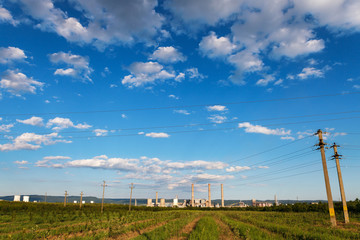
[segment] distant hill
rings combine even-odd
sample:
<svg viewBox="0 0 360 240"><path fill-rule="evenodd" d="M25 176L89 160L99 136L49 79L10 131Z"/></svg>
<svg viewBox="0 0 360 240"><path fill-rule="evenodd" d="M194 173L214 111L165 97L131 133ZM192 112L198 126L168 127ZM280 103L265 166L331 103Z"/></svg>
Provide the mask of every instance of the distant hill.
<svg viewBox="0 0 360 240"><path fill-rule="evenodd" d="M129 199L125 198L105 198L104 201L105 203L122 204L129 204ZM284 204L292 204L300 202L304 203L317 202L321 201L322 202L328 202L324 200L303 200L299 201L295 200L278 200L279 203ZM64 202L64 196L47 196L47 202L53 203ZM30 203L35 201L40 202L45 202L45 195L30 195ZM86 203L90 203L91 200L95 203L101 203L102 198L92 197L83 197L83 201ZM80 202L80 196L67 196L67 203L72 203L75 201ZM147 199L142 198L140 199L136 199L137 205L141 206L142 205L146 205ZM226 206L239 202L239 200L225 200L224 202ZM13 201L14 197L13 195L11 196L6 196L0 197L0 199L8 201ZM212 200L212 205L221 204L221 199L216 199ZM246 204L251 206L252 200L241 200ZM256 201L274 203L274 200L258 200ZM166 199L166 203L172 203L173 199ZM185 199L179 199L180 204ZM23 199L23 195L21 195L21 202ZM155 198L151 200L155 203ZM134 205L134 198L132 202Z"/></svg>

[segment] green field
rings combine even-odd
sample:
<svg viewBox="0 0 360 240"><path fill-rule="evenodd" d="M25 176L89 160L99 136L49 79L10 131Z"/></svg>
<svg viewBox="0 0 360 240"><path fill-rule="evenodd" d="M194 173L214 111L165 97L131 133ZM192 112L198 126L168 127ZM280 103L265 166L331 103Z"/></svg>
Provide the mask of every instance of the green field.
<svg viewBox="0 0 360 240"><path fill-rule="evenodd" d="M32 203L10 202L2 201L0 205L0 239L160 239L204 239L208 240L217 239L360 239L360 219L358 214L350 213L351 223L346 225L342 223L341 214L337 213L338 221L338 227L330 227L328 214L323 211L301 212L283 212L267 210L247 211L239 209L210 209L187 209L157 208L134 207L130 213L126 205L110 204L105 205L104 213L100 214L100 204L85 205L81 210L77 204L69 204L65 208L62 204L48 203Z"/></svg>

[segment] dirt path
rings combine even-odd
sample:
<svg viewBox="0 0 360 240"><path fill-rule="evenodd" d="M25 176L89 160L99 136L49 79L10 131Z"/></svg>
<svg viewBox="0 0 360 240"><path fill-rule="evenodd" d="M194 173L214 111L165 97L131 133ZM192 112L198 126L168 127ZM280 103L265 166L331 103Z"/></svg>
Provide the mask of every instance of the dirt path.
<svg viewBox="0 0 360 240"><path fill-rule="evenodd" d="M219 219L215 217L214 218L219 228L219 240L239 240L240 238L235 235L232 231L229 226L224 223Z"/></svg>
<svg viewBox="0 0 360 240"><path fill-rule="evenodd" d="M194 220L189 223L179 232L178 236L175 236L169 240L183 240L187 239L188 235L193 231L196 226L197 222L201 219L202 216L195 218Z"/></svg>

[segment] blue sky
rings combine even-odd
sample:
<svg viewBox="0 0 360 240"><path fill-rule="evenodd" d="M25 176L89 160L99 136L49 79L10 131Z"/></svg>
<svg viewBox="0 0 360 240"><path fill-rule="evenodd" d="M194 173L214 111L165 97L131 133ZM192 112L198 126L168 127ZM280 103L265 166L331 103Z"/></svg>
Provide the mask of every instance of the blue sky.
<svg viewBox="0 0 360 240"><path fill-rule="evenodd" d="M281 199L326 199L320 154L313 146L317 143L317 136L310 136L319 129L329 132L325 136L328 143L335 142L341 146L343 176L347 198L351 200L360 197L358 185L359 157L360 44L360 18L356 10L360 10L360 2L353 0L323 1L297 1L199 0L135 1L95 0L14 0L0 2L0 143L1 195L26 194L62 195L66 189L72 195L79 195L81 191L90 196L101 196L101 183L104 179L108 185L106 197L128 198L130 182L135 184L134 196L138 198L154 198L156 190L164 198L190 198L191 183L195 183L196 197L207 197L207 183L212 183L212 198L220 198L220 184L224 183L225 199L272 199L275 194ZM333 197L339 201L339 190L334 161L330 160L332 149L326 150Z"/></svg>

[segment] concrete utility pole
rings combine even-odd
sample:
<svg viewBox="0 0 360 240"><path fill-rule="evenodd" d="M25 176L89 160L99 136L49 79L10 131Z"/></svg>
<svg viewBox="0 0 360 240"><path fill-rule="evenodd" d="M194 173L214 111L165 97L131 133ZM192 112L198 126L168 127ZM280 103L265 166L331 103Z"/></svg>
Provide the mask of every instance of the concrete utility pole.
<svg viewBox="0 0 360 240"><path fill-rule="evenodd" d="M325 143L323 142L322 131L319 129L316 134L317 134L319 139L319 143L318 145L320 149L321 153L323 169L324 173L325 183L327 196L328 204L329 209L330 219L332 226L336 226L336 220L335 213L334 209L332 195L329 180L327 165L326 160L324 147Z"/></svg>
<svg viewBox="0 0 360 240"><path fill-rule="evenodd" d="M221 207L224 207L224 195L223 188L223 184L221 184Z"/></svg>
<svg viewBox="0 0 360 240"><path fill-rule="evenodd" d="M207 207L211 207L211 191L210 186L212 185L208 184L208 202L209 206Z"/></svg>
<svg viewBox="0 0 360 240"><path fill-rule="evenodd" d="M103 181L103 184L100 186L103 186L103 190L102 201L101 209L101 213L103 213L104 198L105 188L106 187L108 186L105 184L107 182Z"/></svg>
<svg viewBox="0 0 360 240"><path fill-rule="evenodd" d="M158 192L156 192L156 196L155 205L157 208L158 204Z"/></svg>
<svg viewBox="0 0 360 240"><path fill-rule="evenodd" d="M191 199L191 207L194 207L194 184L192 184L192 188L191 192L192 190Z"/></svg>
<svg viewBox="0 0 360 240"><path fill-rule="evenodd" d="M64 205L64 207L66 207L67 199L67 194L68 196L67 191L65 191Z"/></svg>
<svg viewBox="0 0 360 240"><path fill-rule="evenodd" d="M82 207L82 202L83 192L81 192L80 203L80 210Z"/></svg>
<svg viewBox="0 0 360 240"><path fill-rule="evenodd" d="M128 187L131 189L130 196L129 210L130 211L131 211L131 207L132 197L132 191L134 187L132 182L131 185Z"/></svg>
<svg viewBox="0 0 360 240"><path fill-rule="evenodd" d="M342 201L343 205L343 209L344 215L345 223L349 223L349 218L345 194L342 177L341 170L339 162L339 157L341 157L341 155L339 155L337 151L337 147L341 147L335 144L337 143L334 143L332 147L334 151L334 155L333 156L336 162L337 171L339 183L341 196Z"/></svg>

